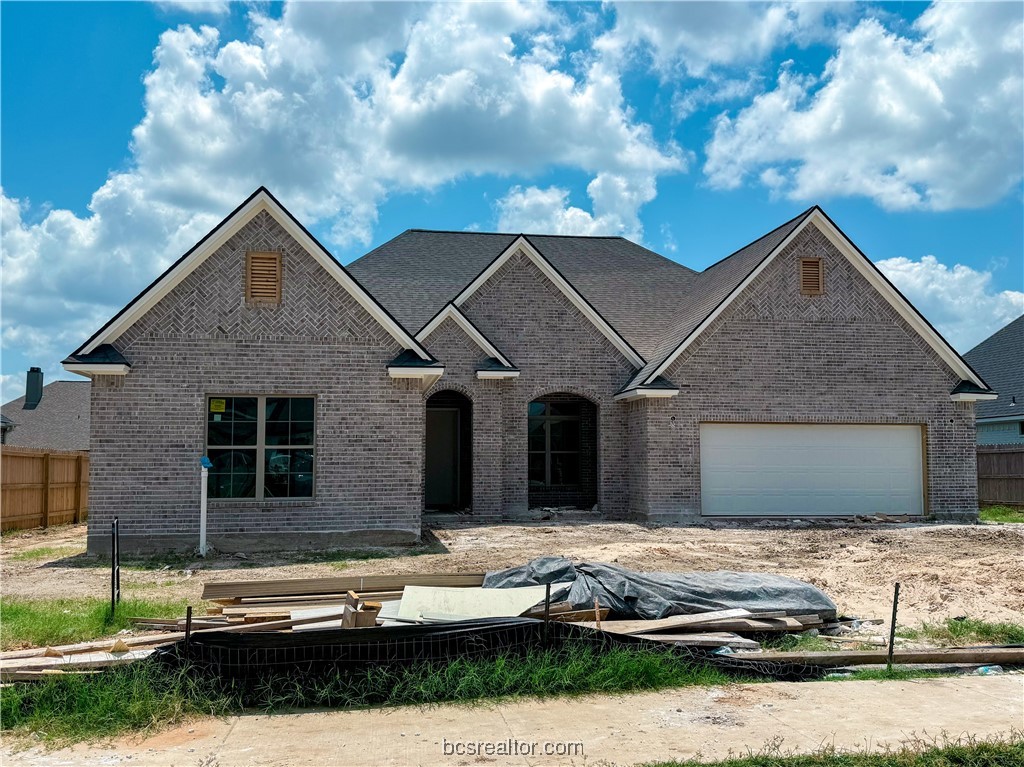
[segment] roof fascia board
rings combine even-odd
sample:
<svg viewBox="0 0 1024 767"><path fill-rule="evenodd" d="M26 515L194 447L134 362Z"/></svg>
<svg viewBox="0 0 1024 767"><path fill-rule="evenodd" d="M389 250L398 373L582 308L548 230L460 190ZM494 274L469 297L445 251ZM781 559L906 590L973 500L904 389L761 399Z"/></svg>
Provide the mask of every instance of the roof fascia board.
<svg viewBox="0 0 1024 767"><path fill-rule="evenodd" d="M506 263L520 249L540 270L570 301L615 347L635 368L641 368L647 363L628 343L543 255L532 244L525 236L520 235L451 302L459 308Z"/></svg>
<svg viewBox="0 0 1024 767"><path fill-rule="evenodd" d="M815 208L808 217L768 255L758 265L666 359L643 383L649 383L664 373L682 353L774 260L807 226L814 224L863 276L882 294L904 319L921 335L952 370L985 389L989 388L986 384L891 283L881 273L870 261L831 221L820 208Z"/></svg>
<svg viewBox="0 0 1024 767"><path fill-rule="evenodd" d="M674 397L679 395L679 389L651 388L640 387L615 394L613 398L614 401L632 401L642 399L669 398Z"/></svg>
<svg viewBox="0 0 1024 767"><path fill-rule="evenodd" d="M1024 411L1018 414L1005 416L994 416L992 417L976 416L976 422L983 423L1014 422L1024 420Z"/></svg>
<svg viewBox="0 0 1024 767"><path fill-rule="evenodd" d="M955 401L990 401L998 399L998 393L956 393L950 395L950 400Z"/></svg>
<svg viewBox="0 0 1024 767"><path fill-rule="evenodd" d="M494 370L480 370L476 372L476 377L481 380L494 379L519 378L520 374L520 370L510 370L506 371Z"/></svg>
<svg viewBox="0 0 1024 767"><path fill-rule="evenodd" d="M504 354L487 338L457 306L449 302L415 335L416 340L422 344L447 319L452 319L488 356L496 358L509 368L514 367Z"/></svg>
<svg viewBox="0 0 1024 767"><path fill-rule="evenodd" d="M95 363L62 363L62 367L67 371L85 376L100 375L109 375L122 376L127 375L130 371L131 367L127 364L109 363L111 364Z"/></svg>
<svg viewBox="0 0 1024 767"><path fill-rule="evenodd" d="M389 366L388 373L391 378L406 378L425 379L437 377L438 378L444 374L446 368L440 367L411 367Z"/></svg>
<svg viewBox="0 0 1024 767"><path fill-rule="evenodd" d="M78 353L87 354L102 344L114 341L159 302L178 284L260 212L266 211L333 277L338 281L369 314L404 348L412 350L423 359L431 359L424 348L385 310L371 296L311 234L265 189L262 187L150 286L118 315L87 342Z"/></svg>

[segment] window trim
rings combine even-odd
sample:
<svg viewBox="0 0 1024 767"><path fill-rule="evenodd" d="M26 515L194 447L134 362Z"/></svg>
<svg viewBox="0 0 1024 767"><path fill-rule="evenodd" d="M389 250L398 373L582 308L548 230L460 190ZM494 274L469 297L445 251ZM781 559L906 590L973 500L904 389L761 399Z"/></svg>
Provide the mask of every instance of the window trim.
<svg viewBox="0 0 1024 767"><path fill-rule="evenodd" d="M545 458L545 484L535 486L540 488L553 489L578 488L582 486L582 413L578 415L550 415L548 410L551 404L564 404L556 403L541 402L545 408L545 414L535 416L528 413L527 446L527 487L533 486L529 474L529 456L543 454ZM580 425L580 431L578 435L578 446L576 450L551 450L551 431L548 425L553 422L575 422ZM551 455L576 455L578 477L575 483L556 484L551 481ZM544 422L545 448L543 452L529 449L529 424L530 420L540 420ZM535 400L528 403L528 407L536 402Z"/></svg>
<svg viewBox="0 0 1024 767"><path fill-rule="evenodd" d="M317 497L317 425L318 421L317 406L318 397L314 394L291 394L279 393L263 394L241 393L215 393L206 395L204 414L204 455L208 455L210 450L226 449L255 450L256 456L255 495L250 497L225 498L208 496L209 503L289 503L314 501ZM291 449L309 449L313 451L311 478L312 486L311 495L305 496L266 497L265 490L266 435L266 400L271 398L308 399L313 400L313 441L308 445L270 445L270 449L278 448ZM209 444L209 409L211 399L252 398L257 399L257 417L256 444L248 446L222 446Z"/></svg>

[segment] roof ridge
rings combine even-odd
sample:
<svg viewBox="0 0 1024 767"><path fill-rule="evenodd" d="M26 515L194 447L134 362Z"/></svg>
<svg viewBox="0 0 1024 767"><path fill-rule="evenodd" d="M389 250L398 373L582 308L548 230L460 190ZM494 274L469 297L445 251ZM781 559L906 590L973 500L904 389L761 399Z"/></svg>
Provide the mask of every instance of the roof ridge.
<svg viewBox="0 0 1024 767"><path fill-rule="evenodd" d="M502 232L488 231L411 228L406 230L402 234L412 232L438 234L458 234L515 237L539 237L573 239L614 239L623 240L643 248L633 241L619 235L580 235L519 232Z"/></svg>

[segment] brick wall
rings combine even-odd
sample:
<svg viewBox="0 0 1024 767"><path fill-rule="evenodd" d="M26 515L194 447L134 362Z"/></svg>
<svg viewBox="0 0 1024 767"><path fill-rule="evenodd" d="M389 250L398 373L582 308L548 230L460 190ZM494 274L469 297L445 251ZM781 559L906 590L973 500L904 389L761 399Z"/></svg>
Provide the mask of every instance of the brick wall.
<svg viewBox="0 0 1024 767"><path fill-rule="evenodd" d="M648 517L661 520L695 519L700 509L699 424L703 421L919 424L926 426L927 509L936 518L969 519L977 517L973 404L950 402L948 394L959 378L815 227L808 227L665 373L681 390L679 397L645 402L634 408L634 453L647 457L647 489L636 493L635 508L641 511L646 501ZM800 296L797 275L800 257L822 256L825 266L825 296Z"/></svg>
<svg viewBox="0 0 1024 767"><path fill-rule="evenodd" d="M427 348L447 366L445 375L428 393L449 388L465 393L474 402L474 516L488 517L521 513L528 510L527 415L529 402L548 394L567 393L585 398L596 406L599 453L597 457L597 503L603 515L616 519L628 514L629 477L626 408L611 398L630 379L632 367L613 346L527 258L517 253L460 308L470 319L522 372L517 379L478 380L474 370L485 355L455 324L447 320L426 341Z"/></svg>
<svg viewBox="0 0 1024 767"><path fill-rule="evenodd" d="M385 365L401 351L399 345L266 213L259 214L114 343L134 367L128 377L96 377L92 399L90 552L107 548L110 518L119 516L124 550L191 548L198 544L199 496L199 459L205 445L205 398L212 394L288 394L316 396L315 498L310 500L209 501L208 535L211 545L223 549L417 540L422 506L423 406L419 382L390 380ZM247 306L244 299L245 250L283 251L283 298L280 306Z"/></svg>

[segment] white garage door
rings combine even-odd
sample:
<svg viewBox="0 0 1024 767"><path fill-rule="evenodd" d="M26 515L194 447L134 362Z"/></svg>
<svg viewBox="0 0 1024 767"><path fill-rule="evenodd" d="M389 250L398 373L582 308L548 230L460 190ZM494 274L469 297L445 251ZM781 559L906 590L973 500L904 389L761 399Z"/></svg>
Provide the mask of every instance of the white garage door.
<svg viewBox="0 0 1024 767"><path fill-rule="evenodd" d="M755 424L701 424L700 431L702 514L710 516L843 516L863 514L922 514L923 506L922 432L920 426Z"/></svg>

